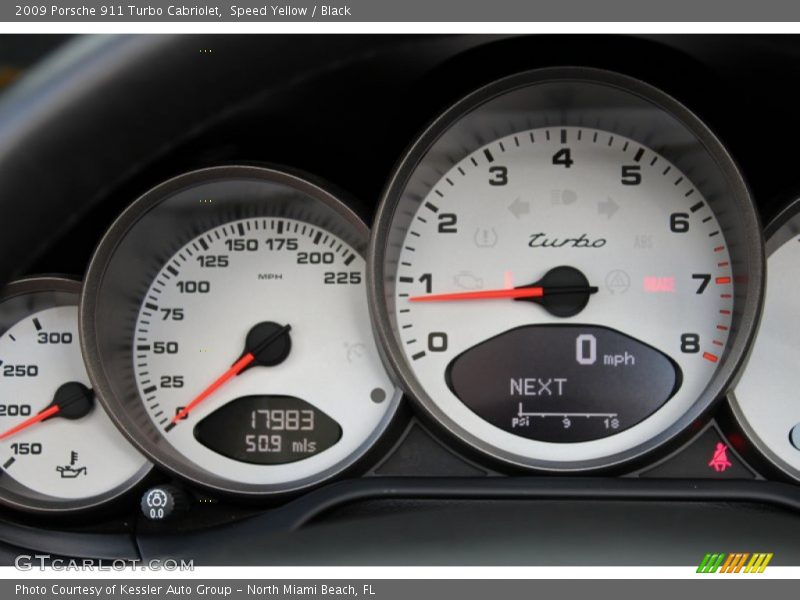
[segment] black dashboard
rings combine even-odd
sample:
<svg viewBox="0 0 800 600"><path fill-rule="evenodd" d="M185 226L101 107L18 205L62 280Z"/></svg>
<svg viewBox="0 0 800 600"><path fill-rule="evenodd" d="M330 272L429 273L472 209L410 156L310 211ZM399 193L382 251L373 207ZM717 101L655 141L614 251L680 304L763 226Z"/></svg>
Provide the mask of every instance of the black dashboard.
<svg viewBox="0 0 800 600"><path fill-rule="evenodd" d="M800 353L794 288L800 215L793 141L800 128L793 92L800 69L800 39L794 36L428 35L125 36L46 37L35 43L54 46L0 94L0 323L0 563L10 564L23 549L90 559L185 558L200 564L689 564L716 547L771 552L774 565L800 561L800 412L794 364ZM27 36L3 36L0 61L26 55Z"/></svg>

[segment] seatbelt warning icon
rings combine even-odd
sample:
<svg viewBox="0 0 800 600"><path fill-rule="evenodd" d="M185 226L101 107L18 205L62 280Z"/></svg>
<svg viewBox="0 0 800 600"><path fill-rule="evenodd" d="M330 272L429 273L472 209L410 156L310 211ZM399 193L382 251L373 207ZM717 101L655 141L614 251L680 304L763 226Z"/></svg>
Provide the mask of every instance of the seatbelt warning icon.
<svg viewBox="0 0 800 600"><path fill-rule="evenodd" d="M708 466L714 469L715 471L720 473L725 471L732 466L732 465L727 456L727 451L728 447L723 443L717 443L712 459L709 461Z"/></svg>

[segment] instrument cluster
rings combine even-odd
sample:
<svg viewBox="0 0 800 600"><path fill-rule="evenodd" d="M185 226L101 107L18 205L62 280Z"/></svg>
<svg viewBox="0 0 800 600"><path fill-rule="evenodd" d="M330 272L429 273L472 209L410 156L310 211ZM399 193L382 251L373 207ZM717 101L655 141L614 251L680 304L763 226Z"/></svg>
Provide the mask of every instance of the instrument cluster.
<svg viewBox="0 0 800 600"><path fill-rule="evenodd" d="M56 515L123 511L140 500L146 518L159 521L190 498L268 507L336 479L369 474L401 446L413 422L469 463L498 475L659 473L659 465L710 432L718 432L706 466L710 474L752 472L739 452L745 444L784 480L800 482L800 404L797 400L800 333L794 313L800 249L800 202L791 203L763 232L753 198L724 141L683 103L644 81L605 69L547 68L516 73L478 88L441 111L407 148L386 182L374 223L362 222L353 199L330 183L291 164L230 163L188 169L133 199L101 238L81 280L46 274L7 284L0 302L0 502L11 511Z"/></svg>

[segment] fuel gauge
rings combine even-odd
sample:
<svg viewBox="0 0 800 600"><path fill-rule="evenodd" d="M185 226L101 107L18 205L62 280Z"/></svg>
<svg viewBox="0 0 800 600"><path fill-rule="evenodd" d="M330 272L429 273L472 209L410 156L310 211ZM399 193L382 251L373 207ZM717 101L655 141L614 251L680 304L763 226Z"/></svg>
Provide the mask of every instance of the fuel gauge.
<svg viewBox="0 0 800 600"><path fill-rule="evenodd" d="M118 497L137 483L149 472L151 466L119 433L95 398L83 363L78 334L78 302L81 284L71 280L56 278L35 278L9 284L0 297L0 468L0 502L18 509L40 512L74 511L97 506Z"/></svg>

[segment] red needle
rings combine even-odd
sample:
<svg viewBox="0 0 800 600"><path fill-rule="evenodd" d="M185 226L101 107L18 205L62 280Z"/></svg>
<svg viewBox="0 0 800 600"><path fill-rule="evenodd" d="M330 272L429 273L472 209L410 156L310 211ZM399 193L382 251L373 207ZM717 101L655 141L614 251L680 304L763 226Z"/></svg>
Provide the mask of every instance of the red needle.
<svg viewBox="0 0 800 600"><path fill-rule="evenodd" d="M255 359L255 354L248 352L242 356L239 360L222 375L211 384L173 417L172 422L173 425L185 417L198 405L216 391L228 381L236 376L251 364Z"/></svg>
<svg viewBox="0 0 800 600"><path fill-rule="evenodd" d="M412 302L428 302L451 301L465 300L496 299L535 298L544 297L544 287L536 286L538 287L530 287L477 291L470 292L437 294L420 296L413 296L408 299Z"/></svg>
<svg viewBox="0 0 800 600"><path fill-rule="evenodd" d="M52 405L47 408L19 424L0 434L0 440L3 440L23 430L56 414L62 409L57 405Z"/></svg>

